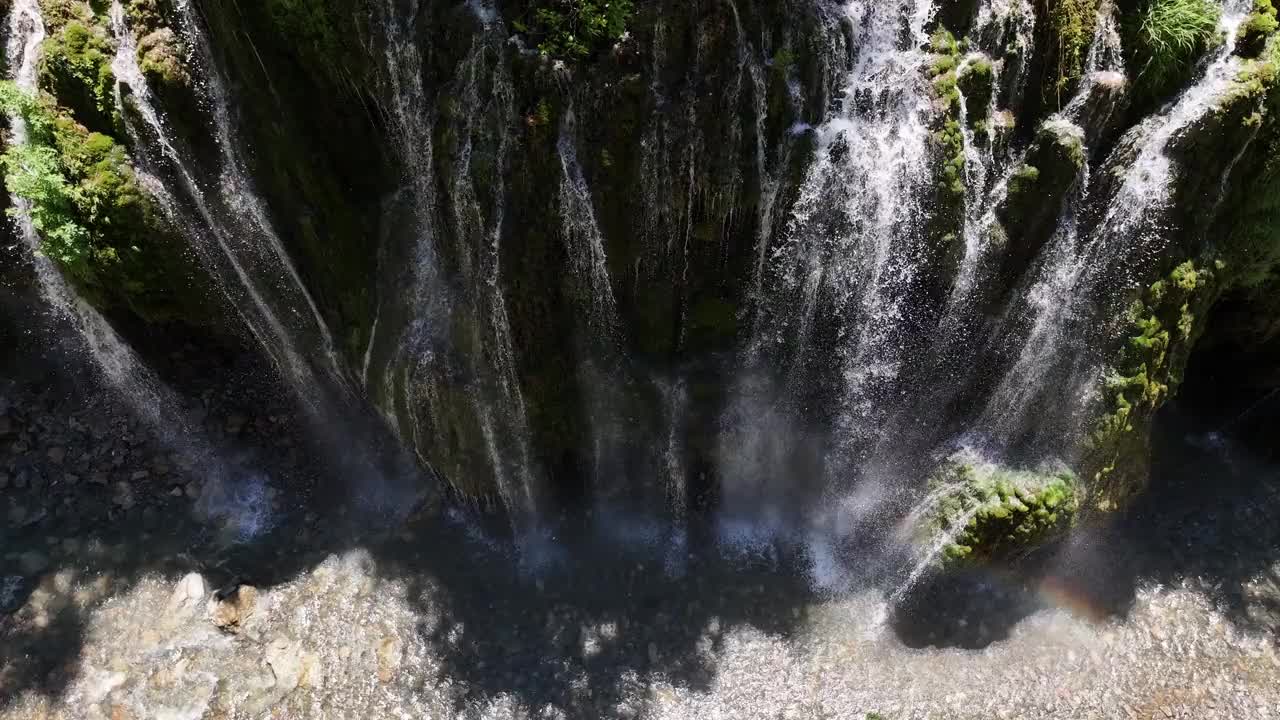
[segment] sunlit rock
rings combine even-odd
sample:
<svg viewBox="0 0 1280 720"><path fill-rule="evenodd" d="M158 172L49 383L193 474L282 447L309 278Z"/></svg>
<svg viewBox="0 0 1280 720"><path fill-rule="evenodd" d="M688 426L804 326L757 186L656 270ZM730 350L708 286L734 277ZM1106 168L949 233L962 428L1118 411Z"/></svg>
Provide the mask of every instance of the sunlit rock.
<svg viewBox="0 0 1280 720"><path fill-rule="evenodd" d="M949 459L930 477L929 488L942 493L926 522L930 535L948 537L941 554L943 563L1017 559L1060 537L1072 526L1079 504L1079 485L1075 474L1065 469L1042 471L1015 470L961 455Z"/></svg>

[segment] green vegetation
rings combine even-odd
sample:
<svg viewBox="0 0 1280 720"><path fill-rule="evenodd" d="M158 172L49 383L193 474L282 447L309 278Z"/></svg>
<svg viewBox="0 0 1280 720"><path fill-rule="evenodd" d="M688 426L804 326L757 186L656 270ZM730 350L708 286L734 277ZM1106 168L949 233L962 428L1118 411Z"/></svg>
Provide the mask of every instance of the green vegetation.
<svg viewBox="0 0 1280 720"><path fill-rule="evenodd" d="M50 23L48 35L42 46L39 73L39 85L56 96L62 104L70 108L79 121L96 130L109 132L119 127L120 119L114 103L115 80L111 65L115 50L111 38L87 4L67 2L60 6L62 11L73 16L60 24Z"/></svg>
<svg viewBox="0 0 1280 720"><path fill-rule="evenodd" d="M1058 537L1072 526L1078 506L1078 482L1074 474L1065 469L1049 472L1015 470L958 456L947 460L929 479L931 492L951 488L938 503L926 525L931 537L943 533L952 537L943 551L942 563L949 563L1015 559Z"/></svg>
<svg viewBox="0 0 1280 720"><path fill-rule="evenodd" d="M1098 0L1059 0L1049 4L1049 30L1055 40L1056 78L1053 88L1056 103L1060 106L1069 86L1080 78L1097 19Z"/></svg>
<svg viewBox="0 0 1280 720"><path fill-rule="evenodd" d="M1025 163L1013 173L1008 183L1007 196L1012 198L1023 196L1033 191L1037 184L1041 173L1037 167Z"/></svg>
<svg viewBox="0 0 1280 720"><path fill-rule="evenodd" d="M1220 9L1213 0L1150 0L1129 24L1134 65L1138 70L1134 84L1137 94L1147 98L1155 98L1163 96L1183 83L1194 66L1195 62L1216 40Z"/></svg>
<svg viewBox="0 0 1280 720"><path fill-rule="evenodd" d="M1214 273L1188 261L1175 267L1167 277L1152 284L1128 309L1127 318L1131 331L1118 362L1104 382L1105 412L1095 424L1090 437L1089 462L1101 508L1105 510L1123 499L1106 489L1118 482L1127 490L1136 485L1116 471L1121 463L1138 464L1145 470L1145 464L1137 461L1145 455L1145 434L1137 431L1145 426L1154 412L1161 407L1181 381L1181 373L1194 341L1198 314L1209 294L1204 291L1214 279Z"/></svg>
<svg viewBox="0 0 1280 720"><path fill-rule="evenodd" d="M178 38L172 29L165 27L145 34L138 42L139 66L150 85L171 88L184 88L189 86L191 81L185 67L182 47Z"/></svg>
<svg viewBox="0 0 1280 720"><path fill-rule="evenodd" d="M536 39L538 50L545 56L574 61L583 60L622 38L634 11L633 0L543 0L533 6L531 19L513 21L513 28Z"/></svg>
<svg viewBox="0 0 1280 720"><path fill-rule="evenodd" d="M979 56L969 60L961 65L957 78L957 86L965 96L967 113L966 122L981 135L985 133L989 120L990 108L994 90L994 69L989 59Z"/></svg>
<svg viewBox="0 0 1280 720"><path fill-rule="evenodd" d="M26 93L9 81L0 83L0 106L7 115L21 117L27 129L27 142L12 144L0 158L5 184L12 194L26 201L31 222L41 238L41 252L54 261L90 301L100 306L125 304L142 317L159 320L174 314L173 299L165 290L183 275L177 249L168 235L157 229L164 224L152 200L140 187L123 148L109 136L87 130L49 98Z"/></svg>
<svg viewBox="0 0 1280 720"><path fill-rule="evenodd" d="M960 107L960 92L957 73L960 57L960 47L952 34L944 29L938 29L931 38L931 49L935 55L929 69L935 95L943 109L945 119L941 128L934 132L933 139L945 160L941 167L940 190L949 195L952 203L962 201L965 192L964 177L965 160L963 131L959 121Z"/></svg>
<svg viewBox="0 0 1280 720"><path fill-rule="evenodd" d="M1272 0L1254 0L1253 11L1238 30L1236 51L1240 54L1249 57L1256 57L1262 50L1268 38L1277 31L1280 24L1277 20L1277 12Z"/></svg>

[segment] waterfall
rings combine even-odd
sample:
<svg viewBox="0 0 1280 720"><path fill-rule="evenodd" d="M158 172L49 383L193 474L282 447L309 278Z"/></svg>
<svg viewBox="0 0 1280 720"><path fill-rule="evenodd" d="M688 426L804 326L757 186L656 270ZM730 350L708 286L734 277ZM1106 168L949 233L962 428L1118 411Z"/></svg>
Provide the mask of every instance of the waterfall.
<svg viewBox="0 0 1280 720"><path fill-rule="evenodd" d="M1207 61L1201 76L1164 109L1128 132L1104 167L1111 171L1127 152L1134 152L1113 195L1107 199L1100 219L1089 228L1078 228L1074 208L1065 213L1040 265L1036 279L1025 295L1026 306L1017 319L1018 326L1026 329L1014 361L991 396L975 428L996 453L1007 453L1015 443L1026 442L1051 452L1067 452L1076 446L1084 429L1079 425L1093 399L1105 359L1098 356L1099 346L1122 331L1120 305L1142 282L1144 267L1154 259L1166 240L1164 219L1175 188L1178 167L1170 146L1180 133L1211 111L1237 77L1240 61L1234 54L1236 32L1251 6L1246 0L1227 0L1219 25L1227 39ZM1087 181L1080 184L1088 191L1080 202L1093 203L1092 190ZM1044 408L1053 408L1054 417L1044 416Z"/></svg>
<svg viewBox="0 0 1280 720"><path fill-rule="evenodd" d="M471 360L489 365L473 368L480 377L493 377L490 391L478 388L471 398L482 429L497 486L519 535L535 533L542 518L542 479L531 458L527 411L521 387L501 279L501 245L506 197L505 183L510 127L515 118L514 95L505 58L488 44L492 36L501 35L501 28L485 25L484 34L475 38L470 52L460 66L456 84L463 90L458 114L460 145L454 150L450 192L454 241L464 244L459 253L475 253L473 266L464 265L475 311L481 316L473 323L474 343L479 350ZM473 121L481 117L496 121L496 143L490 192L491 209L486 218L473 174ZM496 57L487 98L481 98L481 74L486 53Z"/></svg>
<svg viewBox="0 0 1280 720"><path fill-rule="evenodd" d="M856 53L836 115L819 128L817 158L808 170L770 271L772 276L764 304L765 322L752 343L754 353L772 347L794 349L783 365L793 386L802 379L818 319L838 323L834 351L840 374L837 396L837 446L848 459L860 454L892 400L897 377L909 354L907 336L913 296L919 288L925 212L918 202L931 176L926 118L932 100L924 76L926 25L932 11L931 3L920 0L902 0L886 3L851 3L846 10L858 35L851 44Z"/></svg>
<svg viewBox="0 0 1280 720"><path fill-rule="evenodd" d="M639 477L629 471L628 451L625 440L625 362L616 303L608 268L604 239L596 217L590 190L577 156L577 117L571 104L561 118L557 147L560 172L560 185L557 199L562 236L580 297L577 308L584 318L580 353L584 354L581 373L592 446L592 484L599 499L607 503L616 503L629 496L643 495ZM666 506L664 493L662 498L639 498L643 511L660 513Z"/></svg>
<svg viewBox="0 0 1280 720"><path fill-rule="evenodd" d="M188 465L199 470L204 487L196 508L206 519L221 524L232 542L247 542L268 529L273 522L268 506L259 502L250 507L242 502L244 479L231 469L218 452L189 421L178 396L145 363L99 311L78 295L51 260L40 252L40 238L30 218L28 201L14 195L12 199L20 235L31 251L43 298L53 315L74 328L94 366L163 444L183 456ZM46 34L38 0L16 0L10 12L6 56L15 66L14 80L19 89L35 93L38 52ZM21 117L9 117L13 143L27 142L26 127ZM137 173L147 190L155 191L158 187L153 178ZM261 478L248 478L249 485L261 488Z"/></svg>
<svg viewBox="0 0 1280 720"><path fill-rule="evenodd" d="M190 152L179 151L177 140L154 101L137 59L137 44L126 23L124 8L118 0L110 8L111 26L118 48L111 66L117 82L116 94L134 146L142 150L137 158L146 175L176 178L184 196L165 191L152 193L173 223L182 229L212 271L230 274L220 286L253 335L290 380L299 397L314 408L316 383L308 358L317 354L326 360L325 370L335 378L343 377L327 327L269 221L261 198L256 195L231 127L227 97L204 41L198 20L189 4L181 1L187 34L202 51L200 66L205 67L221 163L217 173L204 172L193 164ZM201 179L217 175L216 188Z"/></svg>
<svg viewBox="0 0 1280 720"><path fill-rule="evenodd" d="M52 261L40 251L41 240L30 218L29 201L13 195L11 200L16 212L15 220L21 237L31 251L43 298L52 312L75 327L96 367L154 429L172 439L180 432L175 424L176 404L168 391L100 313L77 294ZM39 52L45 37L45 28L38 0L17 0L10 11L6 56L14 68L14 83L25 92L36 93ZM14 116L9 119L15 145L27 143L27 130L22 117Z"/></svg>
<svg viewBox="0 0 1280 720"><path fill-rule="evenodd" d="M830 24L836 54L849 48L848 70L832 117L815 130L817 150L765 271L758 316L741 370L732 387L716 451L721 492L720 537L726 546L750 548L800 529L816 568L829 553L827 534L857 526L886 497L880 478L866 478L854 495L845 497L882 420L894 407L899 372L910 357L910 316L922 282L925 210L919 202L932 181L927 120L934 99L923 71L929 55L924 48L933 4L923 0L902 0L884 3L849 3L842 18L856 34L845 45L838 21ZM834 433L823 428L828 420L816 411L826 405L834 406ZM834 364L834 379L825 380L826 368Z"/></svg>

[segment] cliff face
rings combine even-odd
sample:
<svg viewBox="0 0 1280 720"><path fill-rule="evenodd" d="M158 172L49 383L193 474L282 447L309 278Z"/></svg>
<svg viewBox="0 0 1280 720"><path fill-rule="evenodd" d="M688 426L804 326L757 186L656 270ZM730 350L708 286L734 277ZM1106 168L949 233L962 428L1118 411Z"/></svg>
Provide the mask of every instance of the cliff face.
<svg viewBox="0 0 1280 720"><path fill-rule="evenodd" d="M715 0L600 3L568 0L513 2L131 0L111 7L74 0L17 3L11 13L9 63L41 24L35 90L9 92L8 114L39 130L25 139L51 161L37 192L16 160L5 164L10 192L51 213L37 232L76 251L53 258L87 298L112 313L218 329L263 347L303 395L315 384L372 404L421 461L464 494L499 498L515 516L535 517L559 497L591 496L677 510L771 487L778 467L840 485L889 465L906 475L960 437L1017 466L1057 458L1077 467L1099 507L1111 507L1142 487L1150 416L1175 392L1195 342L1274 344L1275 229L1276 47L1271 3L1192 3L1191 48L1161 55L1167 0L907 1L842 5L824 0ZM1239 322L1206 329L1216 303Z"/></svg>

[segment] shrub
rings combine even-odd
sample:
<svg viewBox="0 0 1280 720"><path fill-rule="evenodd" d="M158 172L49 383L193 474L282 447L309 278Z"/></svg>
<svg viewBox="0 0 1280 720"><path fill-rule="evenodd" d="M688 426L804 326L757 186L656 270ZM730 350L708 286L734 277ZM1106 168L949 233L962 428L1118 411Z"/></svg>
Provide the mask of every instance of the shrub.
<svg viewBox="0 0 1280 720"><path fill-rule="evenodd" d="M101 306L124 303L144 318L159 319L177 310L167 289L182 278L174 273L183 273L181 251L162 228L164 224L151 198L141 188L123 147L108 135L87 130L48 98L23 91L10 81L0 83L0 110L22 119L28 131L25 142L12 144L0 158L5 183L12 194L26 201L26 213L40 237L40 252L54 261L90 301Z"/></svg>
<svg viewBox="0 0 1280 720"><path fill-rule="evenodd" d="M621 39L634 12L633 0L545 0L533 8L531 21L517 20L512 25L517 31L530 34L538 40L538 49L543 55L571 60L582 60L597 52L605 45Z"/></svg>

